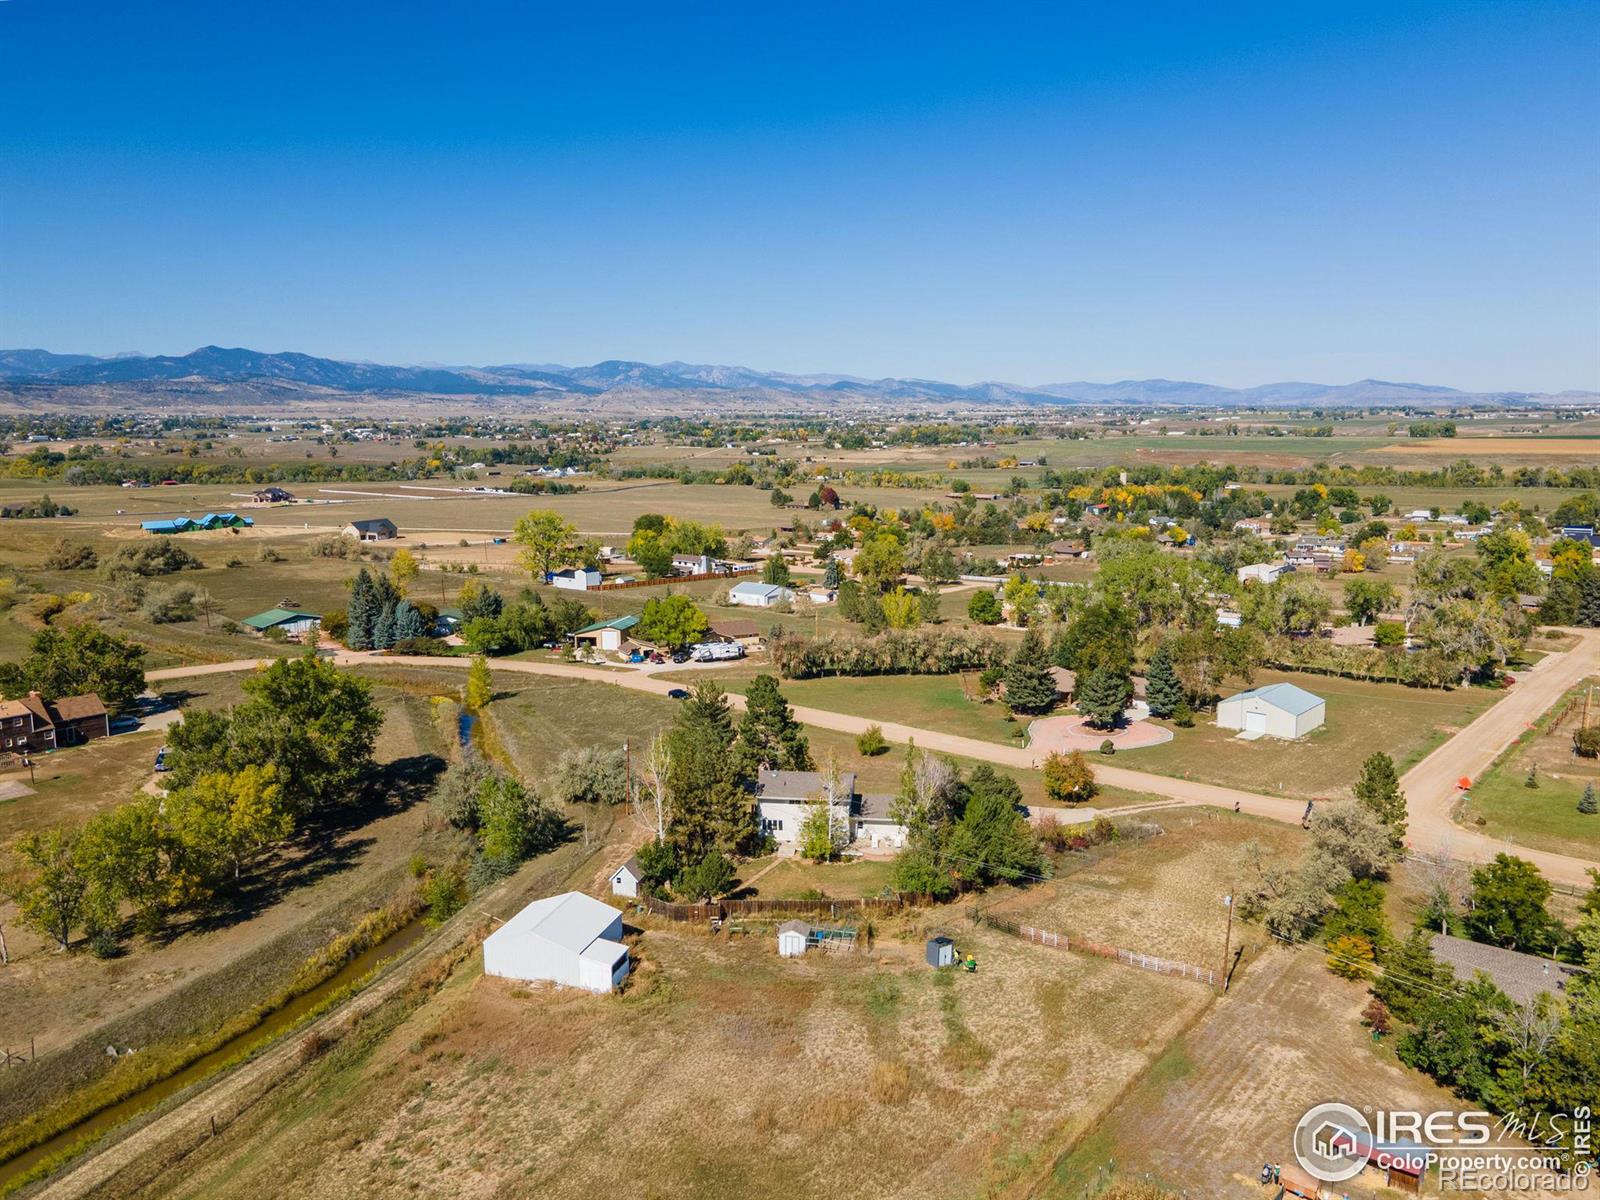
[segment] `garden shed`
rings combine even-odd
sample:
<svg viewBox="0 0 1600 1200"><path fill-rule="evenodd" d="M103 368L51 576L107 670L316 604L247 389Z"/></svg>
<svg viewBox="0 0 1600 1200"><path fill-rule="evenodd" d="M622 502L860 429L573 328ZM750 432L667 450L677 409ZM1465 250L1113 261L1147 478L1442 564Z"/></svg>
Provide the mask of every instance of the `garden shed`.
<svg viewBox="0 0 1600 1200"><path fill-rule="evenodd" d="M626 862L614 870L610 877L611 893L635 899L639 894L639 886L644 877L636 856L630 856Z"/></svg>
<svg viewBox="0 0 1600 1200"><path fill-rule="evenodd" d="M1322 698L1292 684L1275 683L1231 696L1218 703L1216 724L1219 728L1240 730L1243 735L1250 738L1269 736L1286 739L1295 739L1304 736L1322 725L1325 719L1325 703Z"/></svg>
<svg viewBox="0 0 1600 1200"><path fill-rule="evenodd" d="M801 956L805 953L811 933L811 927L808 923L797 920L784 921L779 927L777 937L779 955L785 957Z"/></svg>
<svg viewBox="0 0 1600 1200"><path fill-rule="evenodd" d="M948 967L954 965L955 959L955 953L953 939L945 936L937 936L928 940L926 947L926 960L929 965L938 968Z"/></svg>

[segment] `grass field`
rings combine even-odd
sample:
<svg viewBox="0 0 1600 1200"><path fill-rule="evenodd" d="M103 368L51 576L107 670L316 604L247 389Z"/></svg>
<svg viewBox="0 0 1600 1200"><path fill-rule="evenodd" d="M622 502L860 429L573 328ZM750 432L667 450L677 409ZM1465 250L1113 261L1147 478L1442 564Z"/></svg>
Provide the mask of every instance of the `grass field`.
<svg viewBox="0 0 1600 1200"><path fill-rule="evenodd" d="M1326 722L1299 742L1265 738L1252 742L1239 741L1235 731L1216 728L1213 714L1199 714L1193 729L1174 728L1175 739L1162 745L1118 755L1116 765L1213 783L1304 798L1348 796L1364 759L1376 749L1389 753L1402 772L1492 704L1504 693L1490 689L1468 688L1445 691L1313 675L1258 671L1254 687L1282 681L1292 683L1326 699Z"/></svg>
<svg viewBox="0 0 1600 1200"><path fill-rule="evenodd" d="M783 681L782 691L791 704L830 710L1006 744L1021 745L1022 724L1005 721L1002 705L977 702L965 695L960 675L835 677ZM728 691L743 692L755 674L772 668L755 665L717 672L716 679ZM693 681L697 676L687 673L673 673L667 677Z"/></svg>
<svg viewBox="0 0 1600 1200"><path fill-rule="evenodd" d="M42 1053L97 1022L117 1017L159 998L177 984L238 957L325 906L338 904L433 843L424 836L422 807L399 802L378 805L354 821L290 843L249 888L238 913L210 914L176 926L162 939L132 938L123 956L105 961L86 954L57 955L38 935L17 923L8 903L3 909L13 967L0 977L0 1009L15 1026L34 1035ZM118 736L41 757L37 793L0 805L0 861L12 866L11 845L20 833L50 825L82 821L93 813L123 803L152 776L152 758L163 734L153 732ZM387 717L375 751L378 763L412 779L443 767L449 744L425 697L380 686L376 696ZM187 706L213 708L237 702L242 676L228 674L189 680Z"/></svg>
<svg viewBox="0 0 1600 1200"><path fill-rule="evenodd" d="M1571 737L1582 718L1582 698L1588 686L1600 684L1598 679L1569 693L1487 771L1477 779L1460 808L1459 819L1493 836L1530 847L1593 858L1600 857L1600 815L1578 813L1577 805L1585 786L1592 784L1600 793L1600 762L1581 758L1573 754ZM1536 768L1537 788L1526 787L1530 768ZM1600 708L1591 713L1591 722L1600 721ZM1557 726L1553 719L1565 711L1565 719Z"/></svg>
<svg viewBox="0 0 1600 1200"><path fill-rule="evenodd" d="M931 972L921 961L923 929L881 930L871 952L779 961L767 936L732 940L654 926L635 945L640 964L627 993L601 998L506 986L468 967L404 1023L351 1039L242 1117L230 1138L211 1142L162 1185L164 1196L253 1197L308 1190L380 1197L533 1194L555 1198L595 1196L616 1183L619 1147L649 1170L629 1175L640 1198L833 1197L863 1193L889 1197L962 1197L1026 1185L1048 1166L1054 1149L1087 1127L1210 999L1204 988L1095 961L1055 955L998 934L961 931L961 947L983 963L977 975Z"/></svg>
<svg viewBox="0 0 1600 1200"><path fill-rule="evenodd" d="M1151 1068L1094 1131L1055 1163L1035 1195L1048 1200L1079 1200L1109 1165L1118 1178L1149 1179L1174 1193L1198 1197L1244 1197L1274 1194L1261 1188L1256 1178L1262 1162L1292 1163L1291 1138L1296 1121L1308 1108L1332 1098L1394 1110L1458 1111L1462 1102L1417 1073L1399 1066L1388 1046L1374 1046L1358 1015L1369 998L1364 986L1331 976L1317 952L1271 947ZM1364 1177L1342 1185L1339 1193L1361 1198L1399 1196Z"/></svg>
<svg viewBox="0 0 1600 1200"><path fill-rule="evenodd" d="M1231 892L1237 877L1239 848L1253 840L1292 860L1305 840L1303 832L1291 826L1210 809L1162 812L1155 818L1165 833L1119 846L1110 856L1054 880L1015 892L992 905L995 914L1058 932L1207 967L1220 968L1226 919L1223 898ZM1245 946L1247 959L1253 958L1268 940L1262 931L1235 922L1234 947Z"/></svg>
<svg viewBox="0 0 1600 1200"><path fill-rule="evenodd" d="M817 889L831 898L841 899L878 895L891 885L892 863L880 860L849 860L832 863L812 863L801 860L767 857L744 864L740 870L740 880L750 880L760 872L762 878L750 885L752 895L776 899L795 898Z"/></svg>

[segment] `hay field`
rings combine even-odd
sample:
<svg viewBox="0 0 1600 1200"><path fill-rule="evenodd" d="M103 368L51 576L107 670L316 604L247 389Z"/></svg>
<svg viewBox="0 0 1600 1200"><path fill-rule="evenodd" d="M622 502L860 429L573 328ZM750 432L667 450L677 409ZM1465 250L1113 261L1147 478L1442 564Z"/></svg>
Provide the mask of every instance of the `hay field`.
<svg viewBox="0 0 1600 1200"><path fill-rule="evenodd" d="M1206 808L1150 814L1166 833L1128 844L1103 860L1047 883L1016 893L993 906L994 914L1051 930L1208 967L1221 966L1227 913L1222 900L1234 888L1238 849L1252 839L1293 858L1305 837L1297 828ZM1233 945L1260 946L1265 936L1235 921Z"/></svg>
<svg viewBox="0 0 1600 1200"><path fill-rule="evenodd" d="M1060 956L997 934L959 934L982 964L976 974L934 973L920 962L920 929L906 946L880 940L872 953L789 962L777 959L767 936L729 941L678 929L652 928L636 943L641 965L625 994L600 998L505 985L469 967L398 1028L342 1046L185 1162L178 1177L156 1181L166 1196L257 1197L302 1194L428 1197L592 1197L625 1186L639 1198L966 1197L1033 1181L1071 1137L1088 1126L1211 998L1207 989L1103 963Z"/></svg>

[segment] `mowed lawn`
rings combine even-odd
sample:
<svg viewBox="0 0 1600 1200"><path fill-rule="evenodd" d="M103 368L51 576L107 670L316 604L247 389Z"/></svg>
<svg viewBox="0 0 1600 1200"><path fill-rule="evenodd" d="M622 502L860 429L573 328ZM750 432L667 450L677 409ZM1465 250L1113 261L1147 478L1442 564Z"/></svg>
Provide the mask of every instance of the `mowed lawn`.
<svg viewBox="0 0 1600 1200"><path fill-rule="evenodd" d="M1572 735L1582 718L1583 694L1587 685L1579 685L1561 699L1494 766L1479 777L1462 803L1458 819L1495 837L1539 849L1600 858L1600 814L1581 814L1577 807L1586 786L1593 785L1600 794L1600 760L1582 759L1572 752ZM1530 768L1535 768L1536 787L1527 787Z"/></svg>
<svg viewBox="0 0 1600 1200"><path fill-rule="evenodd" d="M739 872L741 882L762 876L749 886L750 891L739 890L738 895L751 895L766 899L796 898L819 890L830 898L842 899L878 895L890 887L893 865L891 861L859 859L828 863L814 863L795 858L781 859L769 856L742 865Z"/></svg>
<svg viewBox="0 0 1600 1200"><path fill-rule="evenodd" d="M1521 775L1513 770L1497 770L1475 784L1461 814L1468 822L1489 835L1538 849L1600 859L1600 814L1583 814L1576 809L1586 783L1592 783L1600 794L1600 772L1593 771L1543 775L1536 790L1525 786L1525 767ZM1484 818L1485 825L1477 826L1478 817Z"/></svg>
<svg viewBox="0 0 1600 1200"><path fill-rule="evenodd" d="M1006 721L1002 705L969 699L960 675L886 675L861 677L833 676L813 679L781 681L782 692L792 705L812 707L1004 744L1021 745L1023 724ZM771 673L771 667L750 666L716 672L715 679L728 691L744 692L755 673ZM692 681L704 676L683 672L672 677Z"/></svg>
<svg viewBox="0 0 1600 1200"><path fill-rule="evenodd" d="M1350 796L1364 758L1378 750L1388 753L1403 772L1505 694L1499 690L1467 687L1446 691L1303 674L1264 671L1257 674L1254 686L1287 681L1326 699L1326 723L1299 742L1266 737L1253 742L1239 741L1236 731L1216 728L1214 712L1199 713L1193 729L1174 728L1175 739L1162 745L1118 754L1114 761L1119 766L1263 792L1307 798Z"/></svg>

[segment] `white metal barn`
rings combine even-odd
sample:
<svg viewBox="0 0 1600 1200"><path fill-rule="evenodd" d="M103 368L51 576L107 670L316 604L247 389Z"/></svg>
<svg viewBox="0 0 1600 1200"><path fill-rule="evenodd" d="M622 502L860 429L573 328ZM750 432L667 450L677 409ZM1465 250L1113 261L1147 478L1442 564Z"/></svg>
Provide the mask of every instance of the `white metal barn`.
<svg viewBox="0 0 1600 1200"><path fill-rule="evenodd" d="M602 993L611 991L625 979L629 970L628 949L621 941L623 912L581 893L570 892L538 900L526 907L486 938L483 944L485 974L520 980L545 981Z"/></svg>
<svg viewBox="0 0 1600 1200"><path fill-rule="evenodd" d="M729 605L768 608L794 601L795 593L792 589L778 585L748 581L737 583L730 591L728 598Z"/></svg>
<svg viewBox="0 0 1600 1200"><path fill-rule="evenodd" d="M1220 728L1240 730L1245 737L1271 736L1286 739L1300 738L1321 726L1325 720L1325 703L1323 699L1293 684L1277 683L1237 694L1218 702L1216 725Z"/></svg>

